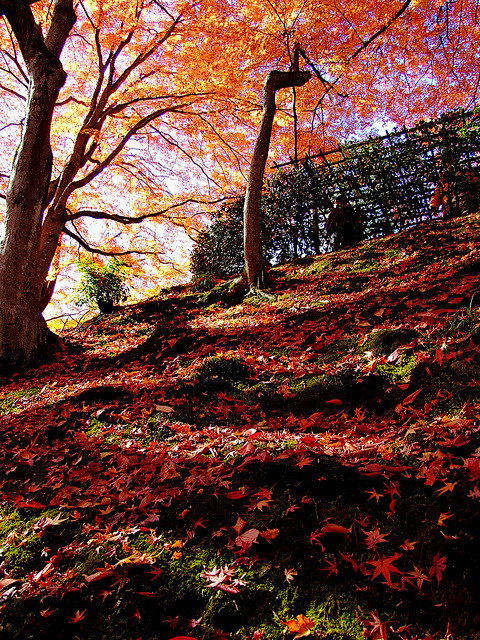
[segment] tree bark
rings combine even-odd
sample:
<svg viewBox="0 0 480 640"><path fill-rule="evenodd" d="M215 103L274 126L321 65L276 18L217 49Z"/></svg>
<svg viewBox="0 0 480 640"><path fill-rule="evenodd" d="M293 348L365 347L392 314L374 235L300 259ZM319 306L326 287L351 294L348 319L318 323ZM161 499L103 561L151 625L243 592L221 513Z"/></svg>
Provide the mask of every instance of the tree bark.
<svg viewBox="0 0 480 640"><path fill-rule="evenodd" d="M309 71L300 71L296 70L285 72L274 70L268 76L265 84L263 110L259 131L253 153L246 192L244 210L244 241L245 263L245 276L247 284L250 288L261 288L266 279L266 269L262 251L261 234L261 198L265 168L268 155L276 105L275 97L278 90L284 88L302 86L310 79L311 75Z"/></svg>
<svg viewBox="0 0 480 640"><path fill-rule="evenodd" d="M0 8L11 26L22 53L29 76L29 86L26 119L21 141L16 153L6 199L5 233L0 248L0 371L6 373L26 366L43 357L51 339L51 335L41 314L44 275L39 268L40 240L52 165L52 152L50 142L50 131L54 108L59 92L65 81L66 75L58 57L76 18L73 8L73 0L56 0L50 29L45 40L35 21L27 0L1 1Z"/></svg>

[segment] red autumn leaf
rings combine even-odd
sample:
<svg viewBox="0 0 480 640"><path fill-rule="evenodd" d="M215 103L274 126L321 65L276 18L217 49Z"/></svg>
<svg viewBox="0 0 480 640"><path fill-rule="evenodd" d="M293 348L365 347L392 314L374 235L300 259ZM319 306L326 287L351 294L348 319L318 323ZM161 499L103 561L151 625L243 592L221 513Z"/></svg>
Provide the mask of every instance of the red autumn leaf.
<svg viewBox="0 0 480 640"><path fill-rule="evenodd" d="M33 501L28 500L30 501L21 501L17 503L17 506L25 508L28 508L43 509L47 507L43 504L39 502L32 500Z"/></svg>
<svg viewBox="0 0 480 640"><path fill-rule="evenodd" d="M402 545L399 547L406 551L412 551L417 543L416 541L414 542L412 542L407 539L406 539Z"/></svg>
<svg viewBox="0 0 480 640"><path fill-rule="evenodd" d="M299 506L295 504L293 504L286 509L285 514L285 515L289 515L287 514L292 513L298 509L299 509Z"/></svg>
<svg viewBox="0 0 480 640"><path fill-rule="evenodd" d="M261 532L260 535L269 542L279 536L280 531L277 527L273 529L265 529L267 530Z"/></svg>
<svg viewBox="0 0 480 640"><path fill-rule="evenodd" d="M347 528L341 525L338 525L334 523L328 522L322 527L321 532L322 535L332 532L334 533L345 534L347 535L351 533L351 528Z"/></svg>
<svg viewBox="0 0 480 640"><path fill-rule="evenodd" d="M422 389L419 389L407 396L402 402L403 406L406 406L414 401L422 391Z"/></svg>
<svg viewBox="0 0 480 640"><path fill-rule="evenodd" d="M372 579L374 579L380 575L380 574L384 576L386 580L388 585L392 586L391 573L395 573L402 574L402 573L398 568L393 565L393 562L400 558L402 555L397 553L392 556L388 557L383 556L376 560L368 561L368 563L375 567Z"/></svg>
<svg viewBox="0 0 480 640"><path fill-rule="evenodd" d="M19 579L9 578L2 578L4 579L0 579L0 590L1 590L12 585L13 584L20 581Z"/></svg>
<svg viewBox="0 0 480 640"><path fill-rule="evenodd" d="M474 479L480 479L480 457L470 457L464 461L464 465L468 470Z"/></svg>
<svg viewBox="0 0 480 640"><path fill-rule="evenodd" d="M457 482L445 482L443 487L440 488L435 491L439 493L439 495L441 495L447 492L452 492Z"/></svg>
<svg viewBox="0 0 480 640"><path fill-rule="evenodd" d="M234 499L240 499L245 497L248 495L249 491L247 487L242 487L238 490L229 492L225 494L227 498Z"/></svg>
<svg viewBox="0 0 480 640"><path fill-rule="evenodd" d="M43 530L50 526L58 525L68 520L68 518L61 518L61 514L57 514L53 519L48 516L44 516L37 521L37 522L33 527L34 530Z"/></svg>
<svg viewBox="0 0 480 640"><path fill-rule="evenodd" d="M84 575L85 582L92 582L104 579L116 575L116 571L113 568L108 567L99 569L95 573L88 575Z"/></svg>
<svg viewBox="0 0 480 640"><path fill-rule="evenodd" d="M442 579L443 575L446 568L446 556L441 557L438 552L433 559L432 564L429 571L429 576L431 577L435 576L439 584Z"/></svg>
<svg viewBox="0 0 480 640"><path fill-rule="evenodd" d="M258 509L259 511L263 511L264 508L268 508L269 509L271 508L269 503L272 502L269 500L262 500L255 504L254 509Z"/></svg>
<svg viewBox="0 0 480 640"><path fill-rule="evenodd" d="M255 447L253 443L249 442L246 442L245 444L240 447L237 451L240 455L247 455L251 454L255 451Z"/></svg>
<svg viewBox="0 0 480 640"><path fill-rule="evenodd" d="M338 571L337 560L334 556L333 561L325 560L327 564L327 568L321 569L323 571L327 571L327 577L329 577L333 574L338 575Z"/></svg>
<svg viewBox="0 0 480 640"><path fill-rule="evenodd" d="M260 530L253 528L246 531L240 535L235 539L235 544L240 547L245 551L253 545L256 542L259 535L260 535Z"/></svg>
<svg viewBox="0 0 480 640"><path fill-rule="evenodd" d="M369 612L373 619L369 620L360 620L366 628L365 629L364 634L366 638L370 638L372 640L387 640L388 635L388 631L387 622L382 622L377 613L378 612ZM358 619L358 613L357 616Z"/></svg>
<svg viewBox="0 0 480 640"><path fill-rule="evenodd" d="M365 544L368 549L376 550L377 545L381 543L386 542L386 537L389 535L380 533L379 529L377 528L374 530L369 532L367 531L363 531L366 537L365 540Z"/></svg>
<svg viewBox="0 0 480 640"><path fill-rule="evenodd" d="M289 569L286 569L284 570L285 578L288 583L292 582L297 574L297 571L293 568Z"/></svg>
<svg viewBox="0 0 480 640"><path fill-rule="evenodd" d="M303 468L303 467L311 464L314 460L313 458L309 456L302 453L299 457L298 461L295 466L298 466L299 468Z"/></svg>
<svg viewBox="0 0 480 640"><path fill-rule="evenodd" d="M77 623L85 619L87 615L87 611L85 610L83 611L77 610L75 616L70 618L69 621L71 623Z"/></svg>
<svg viewBox="0 0 480 640"><path fill-rule="evenodd" d="M247 522L240 517L238 517L237 520L236 524L233 527L237 534L238 535L240 535L241 532L244 528Z"/></svg>
<svg viewBox="0 0 480 640"><path fill-rule="evenodd" d="M315 621L307 617L300 613L295 619L282 623L285 624L289 632L295 634L294 639L303 637L311 635L311 630L315 625Z"/></svg>
<svg viewBox="0 0 480 640"><path fill-rule="evenodd" d="M216 567L210 570L206 570L200 575L209 582L208 586L209 588L218 589L228 593L235 594L239 593L239 587L244 585L247 583L241 578L235 578L236 568L226 566L218 568Z"/></svg>

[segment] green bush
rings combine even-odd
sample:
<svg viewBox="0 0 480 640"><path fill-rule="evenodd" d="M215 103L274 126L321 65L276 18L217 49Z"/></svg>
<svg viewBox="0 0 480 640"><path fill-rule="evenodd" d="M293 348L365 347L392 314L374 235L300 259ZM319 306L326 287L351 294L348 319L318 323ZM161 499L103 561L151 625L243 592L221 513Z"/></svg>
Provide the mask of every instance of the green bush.
<svg viewBox="0 0 480 640"><path fill-rule="evenodd" d="M82 275L80 284L77 290L76 302L80 304L97 304L101 313L111 313L116 303L125 301L129 293L129 288L126 282L125 266L115 258L108 264L104 266L100 266L90 260L84 259L77 264Z"/></svg>

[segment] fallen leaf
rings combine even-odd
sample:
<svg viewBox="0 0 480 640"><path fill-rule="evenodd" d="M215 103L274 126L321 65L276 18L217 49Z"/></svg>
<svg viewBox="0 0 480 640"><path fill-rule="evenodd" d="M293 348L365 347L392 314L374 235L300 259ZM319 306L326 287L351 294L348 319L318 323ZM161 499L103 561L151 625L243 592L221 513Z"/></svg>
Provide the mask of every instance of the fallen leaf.
<svg viewBox="0 0 480 640"><path fill-rule="evenodd" d="M311 630L315 625L315 621L307 617L300 613L295 619L282 623L285 624L289 632L295 634L294 639L311 635Z"/></svg>

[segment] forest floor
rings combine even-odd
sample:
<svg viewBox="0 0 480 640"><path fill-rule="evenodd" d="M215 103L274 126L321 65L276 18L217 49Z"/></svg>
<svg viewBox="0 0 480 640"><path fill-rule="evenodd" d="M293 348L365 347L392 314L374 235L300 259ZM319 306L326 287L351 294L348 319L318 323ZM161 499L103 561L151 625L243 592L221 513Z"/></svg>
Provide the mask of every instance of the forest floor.
<svg viewBox="0 0 480 640"><path fill-rule="evenodd" d="M70 348L55 362L5 381L0 391L0 639L160 640L186 637L200 640L301 638L395 640L480 638L480 215L417 228L299 264L292 263L273 269L272 299L250 297L238 305L206 304L208 297L187 287L163 292L156 298L95 318L69 334Z"/></svg>

